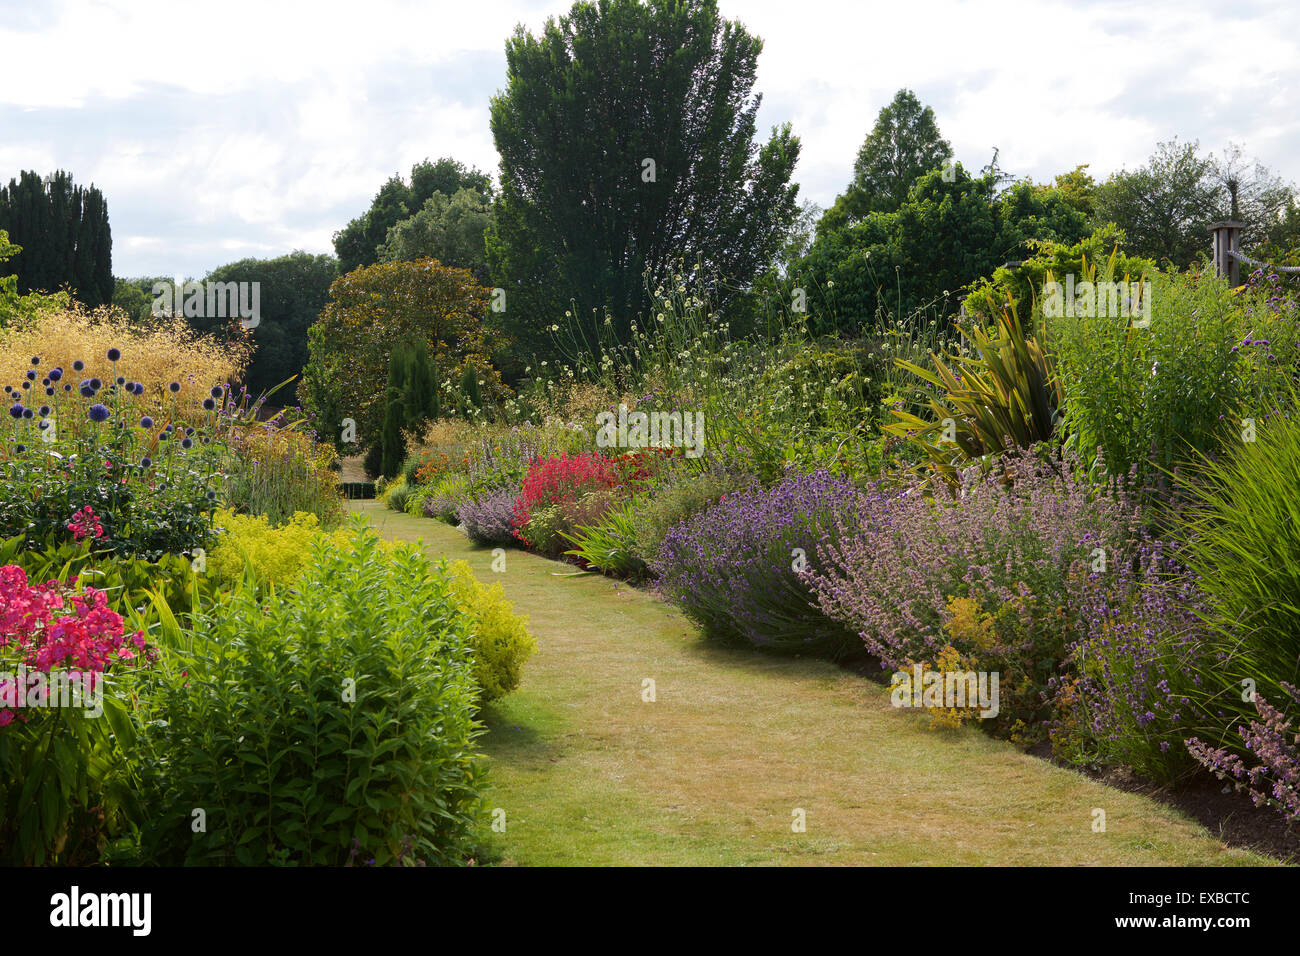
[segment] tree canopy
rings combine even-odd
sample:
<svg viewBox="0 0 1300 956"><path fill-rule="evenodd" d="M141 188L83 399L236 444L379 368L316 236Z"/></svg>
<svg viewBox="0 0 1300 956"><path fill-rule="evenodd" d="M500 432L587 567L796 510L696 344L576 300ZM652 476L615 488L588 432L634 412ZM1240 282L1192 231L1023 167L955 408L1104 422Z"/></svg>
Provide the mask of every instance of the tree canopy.
<svg viewBox="0 0 1300 956"><path fill-rule="evenodd" d="M755 143L755 118L762 98L752 92L762 43L737 22L723 20L713 0L683 3L672 0L577 2L567 15L548 20L540 37L519 28L506 47L507 85L491 102L491 126L500 158L500 194L494 225L488 236L488 256L494 282L506 292L505 322L521 348L545 348L541 329L574 309L579 334L589 335L608 309L616 335L625 336L631 320L648 309L650 290L667 281L679 260L732 286L745 284L769 265L797 212L796 187L789 182L800 148L788 125L775 130L762 146Z"/></svg>
<svg viewBox="0 0 1300 956"><path fill-rule="evenodd" d="M0 274L17 277L17 293L56 292L67 286L78 300L92 308L111 303L113 297L112 242L107 205L101 192L93 186L76 186L70 173L61 170L43 178L34 171L25 171L0 190L0 228L7 232L12 242L23 250L0 264Z"/></svg>
<svg viewBox="0 0 1300 956"><path fill-rule="evenodd" d="M409 184L399 176L393 176L381 187L366 212L350 222L333 237L341 274L361 266L379 262L379 247L386 242L391 228L422 210L429 199L437 193L450 197L463 189L471 190L485 199L490 199L492 192L491 182L487 174L445 156L433 163L426 159L412 167Z"/></svg>
<svg viewBox="0 0 1300 956"><path fill-rule="evenodd" d="M1245 223L1242 239L1247 251L1254 245L1277 238L1288 206L1294 201L1295 187L1272 174L1267 168L1244 157L1240 147L1230 145L1222 156L1200 155L1198 142L1182 143L1176 140L1160 143L1145 165L1134 171L1121 170L1096 189L1095 223L1114 223L1123 230L1129 252L1183 269L1191 265L1210 250L1209 224L1235 216Z"/></svg>
<svg viewBox="0 0 1300 956"><path fill-rule="evenodd" d="M390 228L386 240L378 249L379 261L411 261L423 258L436 258L445 265L470 270L481 283L489 281L484 237L492 218L490 198L477 191L469 188L462 188L450 196L438 191L428 198L418 212Z"/></svg>
<svg viewBox="0 0 1300 956"><path fill-rule="evenodd" d="M846 228L821 230L808 255L791 271L791 281L806 289L815 327L823 331L859 332L873 329L887 321L901 319L920 309L942 318L957 313L965 286L1025 253L1031 240L1048 240L1069 245L1078 242L1087 232L1087 218L1059 191L1021 182L996 196L998 173L991 167L975 178L958 162L948 174L938 168L922 176L912 187L905 202L895 212L873 212Z"/></svg>
<svg viewBox="0 0 1300 956"><path fill-rule="evenodd" d="M452 380L472 368L490 400L498 401L508 393L486 358L492 344L482 322L490 295L467 270L446 267L431 259L412 262L391 262L362 267L338 278L331 287L329 299L319 318L309 329L309 356L301 392L304 406L315 412L322 439L340 442L339 421L350 417L356 424L356 438L364 448L380 441L390 360L393 350L404 343L422 343L441 374Z"/></svg>
<svg viewBox="0 0 1300 956"><path fill-rule="evenodd" d="M907 198L910 188L920 177L949 163L952 157L951 145L942 137L932 107L923 106L911 90L901 88L890 103L881 109L874 126L861 147L854 165L854 176L850 185L823 218L824 229L841 229L873 212L891 212L899 208Z"/></svg>
<svg viewBox="0 0 1300 956"><path fill-rule="evenodd" d="M251 330L254 350L246 375L246 385L255 393L266 391L301 373L308 359L308 329L317 319L328 301L330 288L338 273L338 262L331 256L296 252L273 259L245 259L216 268L207 276L210 282L259 282L260 322ZM299 381L276 393L275 400L278 404L292 403L297 395ZM216 331L212 319L189 319L202 331Z"/></svg>

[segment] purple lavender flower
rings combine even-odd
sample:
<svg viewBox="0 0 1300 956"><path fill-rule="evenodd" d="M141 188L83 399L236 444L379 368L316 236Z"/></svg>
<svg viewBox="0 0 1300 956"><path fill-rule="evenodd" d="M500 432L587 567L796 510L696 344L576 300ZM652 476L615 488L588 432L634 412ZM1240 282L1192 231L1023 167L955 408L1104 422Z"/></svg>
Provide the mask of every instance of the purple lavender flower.
<svg viewBox="0 0 1300 956"><path fill-rule="evenodd" d="M808 573L815 544L838 517L850 512L857 495L857 487L822 470L810 475L787 477L773 488L732 494L670 529L650 567L658 575L660 590L673 599L712 636L747 641L757 646L789 651L816 651L839 657L861 645L855 631L818 610Z"/></svg>

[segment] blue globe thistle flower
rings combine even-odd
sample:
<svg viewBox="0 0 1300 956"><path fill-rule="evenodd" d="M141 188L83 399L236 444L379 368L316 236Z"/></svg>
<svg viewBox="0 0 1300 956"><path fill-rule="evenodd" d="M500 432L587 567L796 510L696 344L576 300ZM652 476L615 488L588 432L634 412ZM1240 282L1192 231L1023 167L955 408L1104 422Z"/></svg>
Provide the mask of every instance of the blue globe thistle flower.
<svg viewBox="0 0 1300 956"><path fill-rule="evenodd" d="M121 357L121 351L114 347L107 350L107 357L110 362L117 362Z"/></svg>
<svg viewBox="0 0 1300 956"><path fill-rule="evenodd" d="M214 386L210 391L210 395L215 399L221 398L223 394L223 390L218 386Z"/></svg>
<svg viewBox="0 0 1300 956"><path fill-rule="evenodd" d="M73 365L73 369L79 372L84 370L85 366L82 360L79 359L74 361Z"/></svg>
<svg viewBox="0 0 1300 956"><path fill-rule="evenodd" d="M23 390L29 390L32 384L28 381L24 381L20 384Z"/></svg>
<svg viewBox="0 0 1300 956"><path fill-rule="evenodd" d="M10 407L9 412L11 416L16 419L21 418L23 414L24 408L19 402Z"/></svg>
<svg viewBox="0 0 1300 956"><path fill-rule="evenodd" d="M83 397L90 398L94 397L96 391L88 384L83 384L80 389L80 393Z"/></svg>
<svg viewBox="0 0 1300 956"><path fill-rule="evenodd" d="M31 364L34 366L38 366L41 360L39 356L33 356L31 359Z"/></svg>
<svg viewBox="0 0 1300 956"><path fill-rule="evenodd" d="M46 387L45 391L47 396L54 396L56 389L51 385Z"/></svg>
<svg viewBox="0 0 1300 956"><path fill-rule="evenodd" d="M66 392L70 392L72 389L72 385L69 383L65 383L63 386L63 390Z"/></svg>
<svg viewBox="0 0 1300 956"><path fill-rule="evenodd" d="M47 405L42 405L39 410L38 414L44 417L49 415L51 408Z"/></svg>
<svg viewBox="0 0 1300 956"><path fill-rule="evenodd" d="M15 449L16 453L22 455L26 450L26 446L22 444L16 444Z"/></svg>
<svg viewBox="0 0 1300 956"><path fill-rule="evenodd" d="M37 376L36 370L28 370L26 373L26 378L31 381L35 381Z"/></svg>
<svg viewBox="0 0 1300 956"><path fill-rule="evenodd" d="M32 409L28 408L24 408L22 414L22 418L29 420L33 418L35 414Z"/></svg>
<svg viewBox="0 0 1300 956"><path fill-rule="evenodd" d="M124 386L126 383L124 376L118 376L115 381L118 386Z"/></svg>
<svg viewBox="0 0 1300 956"><path fill-rule="evenodd" d="M103 382L98 378L92 378L89 382L90 386L97 391L103 387Z"/></svg>
<svg viewBox="0 0 1300 956"><path fill-rule="evenodd" d="M88 410L88 417L94 422L99 423L107 420L110 416L110 412L108 408L102 404L97 403L91 406Z"/></svg>
<svg viewBox="0 0 1300 956"><path fill-rule="evenodd" d="M59 366L50 370L49 375L50 382L59 382L63 375L63 371Z"/></svg>
<svg viewBox="0 0 1300 956"><path fill-rule="evenodd" d="M154 424L154 420L149 416L143 416L140 421L140 427L147 429L151 429Z"/></svg>
<svg viewBox="0 0 1300 956"><path fill-rule="evenodd" d="M173 393L179 392L180 388L180 383L173 381L168 386L169 390Z"/></svg>
<svg viewBox="0 0 1300 956"><path fill-rule="evenodd" d="M149 468L152 464L152 460L148 456L144 456L139 463L142 468Z"/></svg>
<svg viewBox="0 0 1300 956"><path fill-rule="evenodd" d="M10 394L13 392L13 388L11 385L7 385L3 388L6 394Z"/></svg>
<svg viewBox="0 0 1300 956"><path fill-rule="evenodd" d="M181 441L181 447L188 450L193 447L193 440L187 437Z"/></svg>
<svg viewBox="0 0 1300 956"><path fill-rule="evenodd" d="M205 398L202 403L202 407L206 410L211 411L215 409L215 401L211 398Z"/></svg>

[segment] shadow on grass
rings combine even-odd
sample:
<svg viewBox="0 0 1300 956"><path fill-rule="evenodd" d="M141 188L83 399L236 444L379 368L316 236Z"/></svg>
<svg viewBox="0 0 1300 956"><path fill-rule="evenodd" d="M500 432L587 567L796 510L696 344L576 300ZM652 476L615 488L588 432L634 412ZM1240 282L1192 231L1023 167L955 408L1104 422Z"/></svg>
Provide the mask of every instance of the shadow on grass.
<svg viewBox="0 0 1300 956"><path fill-rule="evenodd" d="M490 703L483 708L479 716L487 731L480 739L481 746L489 758L512 761L529 760L542 763L557 760L562 750L554 744L558 722L547 716L537 716L517 712L507 700Z"/></svg>

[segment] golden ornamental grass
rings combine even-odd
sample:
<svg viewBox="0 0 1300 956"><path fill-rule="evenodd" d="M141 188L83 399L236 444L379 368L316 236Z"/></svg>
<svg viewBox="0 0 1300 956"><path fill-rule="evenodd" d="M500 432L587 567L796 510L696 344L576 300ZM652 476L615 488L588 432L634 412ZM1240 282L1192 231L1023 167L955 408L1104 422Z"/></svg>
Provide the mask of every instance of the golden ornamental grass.
<svg viewBox="0 0 1300 956"><path fill-rule="evenodd" d="M41 379L55 366L65 371L64 381L74 385L70 400L79 400L74 387L81 379L100 378L106 385L119 376L145 385L145 396L170 405L188 419L213 386L232 382L242 375L250 356L250 348L244 343L222 343L194 332L181 318L157 318L143 326L129 320L122 312L108 307L90 311L79 305L72 308L39 314L20 327L0 329L0 389L7 384L18 388L36 355L41 358L37 373ZM106 356L109 348L118 348L123 353L115 368ZM173 380L182 386L174 398L166 393ZM73 371L73 362L79 359L85 363L84 371Z"/></svg>

